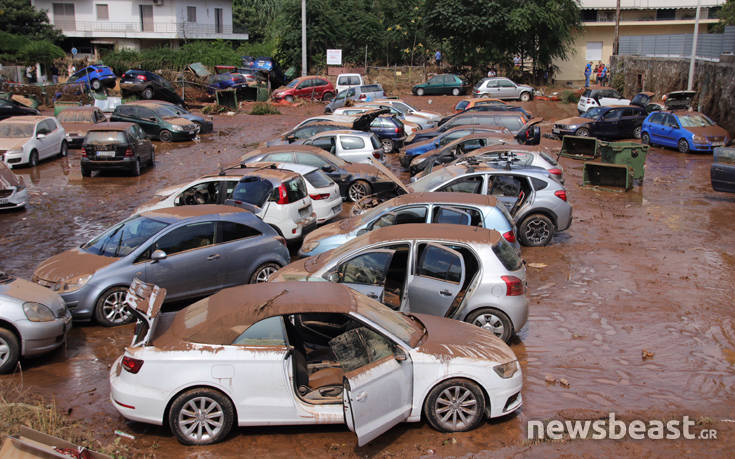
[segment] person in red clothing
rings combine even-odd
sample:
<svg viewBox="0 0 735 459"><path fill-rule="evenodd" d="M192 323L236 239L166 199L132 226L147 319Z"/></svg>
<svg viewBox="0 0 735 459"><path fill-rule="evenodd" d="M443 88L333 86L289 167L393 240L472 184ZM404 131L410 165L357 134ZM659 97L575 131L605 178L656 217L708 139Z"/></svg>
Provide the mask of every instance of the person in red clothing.
<svg viewBox="0 0 735 459"><path fill-rule="evenodd" d="M597 72L596 70L597 78L597 83L599 84L603 84L603 72L604 64L601 62L600 62L597 67Z"/></svg>

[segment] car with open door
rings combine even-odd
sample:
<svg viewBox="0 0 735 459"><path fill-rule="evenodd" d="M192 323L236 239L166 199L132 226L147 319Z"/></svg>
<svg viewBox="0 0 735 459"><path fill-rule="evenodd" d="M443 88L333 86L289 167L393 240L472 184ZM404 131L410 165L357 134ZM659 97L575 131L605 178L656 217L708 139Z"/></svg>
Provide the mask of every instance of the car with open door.
<svg viewBox="0 0 735 459"><path fill-rule="evenodd" d="M304 120L288 131L275 138L260 144L261 147L269 147L294 143L305 140L321 132L329 130L355 130L368 132L371 131L371 125L374 120L381 115L388 114L389 110L370 110L357 116L327 115L322 115L309 118Z"/></svg>
<svg viewBox="0 0 735 459"><path fill-rule="evenodd" d="M370 157L380 161L384 161L384 154L382 144L380 140L374 133L361 131L349 130L335 130L333 131L325 131L303 141L303 145L311 145L322 149L346 161L354 163L365 163L370 164Z"/></svg>
<svg viewBox="0 0 735 459"><path fill-rule="evenodd" d="M392 309L408 313L423 313L464 321L487 329L506 342L526 323L528 312L528 299L526 295L526 271L518 250L497 231L474 226L442 223L409 223L382 227L361 235L330 251L293 262L271 278L270 282L293 281L342 283L384 304Z"/></svg>
<svg viewBox="0 0 735 459"><path fill-rule="evenodd" d="M165 289L137 281L131 285L124 304L139 319L131 344L113 364L109 374L111 404L128 421L167 426L183 445L206 445L224 440L236 426L344 424L357 435L357 446L365 445L401 422L418 422L423 418L436 429L448 433L476 429L486 419L504 416L517 410L522 404L522 372L516 356L509 347L486 330L465 323L419 313L406 314L392 310L346 286L332 283L282 282L229 288L174 313L160 313Z"/></svg>
<svg viewBox="0 0 735 459"><path fill-rule="evenodd" d="M509 136L486 133L477 133L468 135L448 143L436 149L428 151L420 155L413 156L409 165L409 173L412 177L425 169L430 164L441 164L446 163L471 152L486 147L496 145L503 145L516 142Z"/></svg>

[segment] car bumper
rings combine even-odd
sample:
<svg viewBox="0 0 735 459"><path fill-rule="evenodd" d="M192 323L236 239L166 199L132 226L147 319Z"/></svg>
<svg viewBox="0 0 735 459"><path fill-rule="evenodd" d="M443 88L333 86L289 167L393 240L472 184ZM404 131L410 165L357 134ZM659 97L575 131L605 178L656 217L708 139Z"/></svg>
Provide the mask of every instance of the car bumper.
<svg viewBox="0 0 735 459"><path fill-rule="evenodd" d="M84 136L74 136L66 135L65 139L69 148L78 149L82 147L84 139Z"/></svg>
<svg viewBox="0 0 735 459"><path fill-rule="evenodd" d="M340 194L336 194L332 199L318 200L312 200L312 205L313 209L316 214L316 220L317 224L323 223L335 217L341 213L342 209L342 198Z"/></svg>
<svg viewBox="0 0 735 459"><path fill-rule="evenodd" d="M92 160L83 158L80 162L82 167L95 170L118 169L130 169L134 167L136 159L136 157L126 157L121 160Z"/></svg>
<svg viewBox="0 0 735 459"><path fill-rule="evenodd" d="M133 384L123 381L121 375L124 370L121 363L122 355L114 363L110 371L110 401L117 411L124 417L130 420L158 425L163 425L163 415L168 398L168 394L154 388Z"/></svg>
<svg viewBox="0 0 735 459"><path fill-rule="evenodd" d="M503 380L502 387L488 388L487 392L489 400L489 410L488 417L493 418L506 415L515 411L521 407L523 402L521 391L522 387L522 371L518 370L515 375L507 380Z"/></svg>
<svg viewBox="0 0 735 459"><path fill-rule="evenodd" d="M288 240L296 240L302 238L303 236L317 227L317 218L316 213L312 212L311 216L295 222L289 222L279 228L284 238ZM313 210L313 203L312 208Z"/></svg>
<svg viewBox="0 0 735 459"><path fill-rule="evenodd" d="M171 131L172 135L172 140L177 141L188 141L194 139L199 134L199 130L195 129L194 131Z"/></svg>
<svg viewBox="0 0 735 459"><path fill-rule="evenodd" d="M3 157L6 165L11 168L15 166L18 166L22 164L27 164L29 161L29 155L23 151L17 152L6 152Z"/></svg>
<svg viewBox="0 0 735 459"><path fill-rule="evenodd" d="M15 191L9 196L4 198L0 198L0 210L5 209L10 209L19 208L25 206L27 202L28 198L28 192L25 188L19 191Z"/></svg>
<svg viewBox="0 0 735 459"><path fill-rule="evenodd" d="M72 326L72 317L68 310L64 318L57 318L52 321L46 322L33 322L26 320L19 321L14 323L21 336L22 348L21 353L24 357L28 357L45 353L53 350L61 346L66 340L69 332Z"/></svg>
<svg viewBox="0 0 735 459"><path fill-rule="evenodd" d="M575 135L576 129L575 130L553 127L552 129L552 133L560 138L567 135Z"/></svg>
<svg viewBox="0 0 735 459"><path fill-rule="evenodd" d="M572 221L572 215L573 211L571 206L569 206L568 211L564 212L557 212L557 231L564 231L570 228Z"/></svg>
<svg viewBox="0 0 735 459"><path fill-rule="evenodd" d="M714 148L724 146L724 144L720 145L714 146L711 144L699 144L691 142L690 144L692 148L691 149L692 151L703 152L707 152L712 153L714 149Z"/></svg>
<svg viewBox="0 0 735 459"><path fill-rule="evenodd" d="M88 320L92 318L95 298L91 289L87 284L78 290L60 294L72 316L73 320ZM42 282L41 285L45 285Z"/></svg>

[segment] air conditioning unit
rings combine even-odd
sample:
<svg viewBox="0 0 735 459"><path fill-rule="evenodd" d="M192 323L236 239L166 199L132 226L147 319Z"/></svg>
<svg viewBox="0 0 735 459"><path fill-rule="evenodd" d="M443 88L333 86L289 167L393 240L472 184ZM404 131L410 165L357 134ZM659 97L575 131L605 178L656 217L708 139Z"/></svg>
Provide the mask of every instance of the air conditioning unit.
<svg viewBox="0 0 735 459"><path fill-rule="evenodd" d="M153 0L153 5L158 6L162 6L164 4L164 0Z"/></svg>

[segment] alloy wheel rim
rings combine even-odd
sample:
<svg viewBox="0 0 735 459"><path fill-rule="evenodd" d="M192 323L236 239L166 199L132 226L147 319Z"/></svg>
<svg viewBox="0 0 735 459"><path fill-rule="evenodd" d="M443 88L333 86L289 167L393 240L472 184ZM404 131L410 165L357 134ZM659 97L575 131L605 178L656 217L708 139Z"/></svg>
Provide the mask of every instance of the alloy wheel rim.
<svg viewBox="0 0 735 459"><path fill-rule="evenodd" d="M685 140L683 140L679 142L679 151L683 153L686 153L688 150L688 145Z"/></svg>
<svg viewBox="0 0 735 459"><path fill-rule="evenodd" d="M130 314L125 308L124 303L126 292L124 291L116 291L107 296L102 306L102 311L105 318L112 323L123 323L128 320Z"/></svg>
<svg viewBox="0 0 735 459"><path fill-rule="evenodd" d="M447 430L456 431L462 430L468 427L474 421L478 414L478 402L473 392L467 388L462 386L452 386L443 390L435 402L435 412L440 422Z"/></svg>
<svg viewBox="0 0 735 459"><path fill-rule="evenodd" d="M494 314L490 313L480 314L473 322L473 325L475 325L490 331L494 334L499 337L503 336L505 329L502 321L499 317Z"/></svg>
<svg viewBox="0 0 735 459"><path fill-rule="evenodd" d="M381 143L382 143L383 150L386 154L391 152L393 148L392 142L388 139L383 139Z"/></svg>
<svg viewBox="0 0 735 459"><path fill-rule="evenodd" d="M358 201L358 200L363 198L367 195L367 191L364 185L357 183L351 186L349 194L350 194L350 198L354 201Z"/></svg>
<svg viewBox="0 0 735 459"><path fill-rule="evenodd" d="M545 221L539 220L529 222L525 235L526 235L527 239L535 243L540 243L546 240L550 235L550 231Z"/></svg>
<svg viewBox="0 0 735 459"><path fill-rule="evenodd" d="M633 133L634 137L635 138L640 139L641 137L641 129L642 128L638 127L636 128L635 128Z"/></svg>
<svg viewBox="0 0 735 459"><path fill-rule="evenodd" d="M195 397L187 402L178 413L178 423L183 435L190 440L199 442L212 439L218 435L222 429L224 424L224 413L222 408L216 400L208 397Z"/></svg>
<svg viewBox="0 0 735 459"><path fill-rule="evenodd" d="M67 147L66 143L62 143L61 152L61 156L63 157L67 156L68 151L68 147Z"/></svg>
<svg viewBox="0 0 735 459"><path fill-rule="evenodd" d="M10 356L10 347L6 340L1 337L0 338L0 365L1 365L5 364L8 360Z"/></svg>
<svg viewBox="0 0 735 459"><path fill-rule="evenodd" d="M276 272L276 269L272 267L269 266L264 268L259 271L256 277L256 283L263 283L268 282L269 278Z"/></svg>

